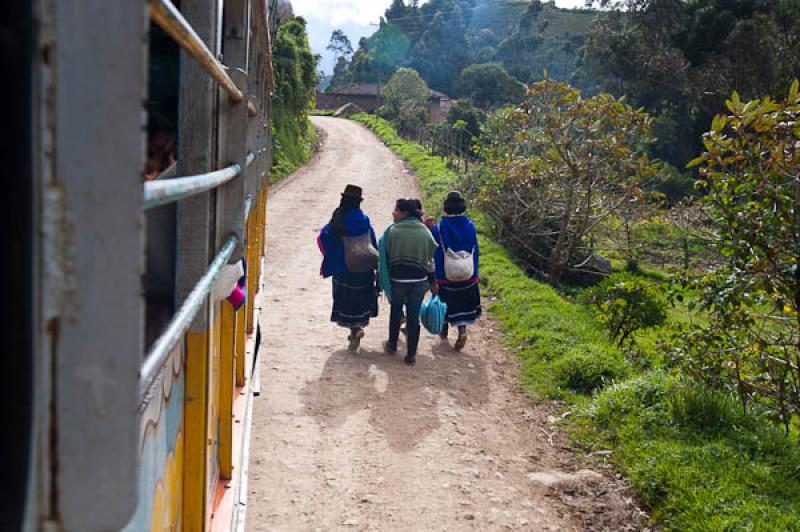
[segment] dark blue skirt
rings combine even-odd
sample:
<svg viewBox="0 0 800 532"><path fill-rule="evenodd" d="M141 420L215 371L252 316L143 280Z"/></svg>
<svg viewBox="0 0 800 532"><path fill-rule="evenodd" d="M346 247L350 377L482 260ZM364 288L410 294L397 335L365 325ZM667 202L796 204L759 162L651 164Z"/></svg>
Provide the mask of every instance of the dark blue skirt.
<svg viewBox="0 0 800 532"><path fill-rule="evenodd" d="M482 313L479 286L479 281L472 281L456 282L439 285L439 296L441 300L447 304L447 312L446 319L449 324L454 325L464 325L474 323Z"/></svg>
<svg viewBox="0 0 800 532"><path fill-rule="evenodd" d="M352 273L339 277L333 277L333 305L331 320L341 326L349 328L366 327L371 317L378 317L378 307L374 271L364 273Z"/></svg>

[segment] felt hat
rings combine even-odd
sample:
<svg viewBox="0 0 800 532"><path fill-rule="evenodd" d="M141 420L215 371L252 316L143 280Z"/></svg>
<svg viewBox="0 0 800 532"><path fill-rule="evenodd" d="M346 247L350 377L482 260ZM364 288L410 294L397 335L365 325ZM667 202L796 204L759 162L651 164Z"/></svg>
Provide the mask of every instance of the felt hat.
<svg viewBox="0 0 800 532"><path fill-rule="evenodd" d="M466 202L460 191L449 191L444 202L444 209L447 214L458 214L463 213L466 209Z"/></svg>
<svg viewBox="0 0 800 532"><path fill-rule="evenodd" d="M359 200L359 201L363 200L362 193L362 188L351 184L346 185L344 192L340 195L343 197L347 197Z"/></svg>

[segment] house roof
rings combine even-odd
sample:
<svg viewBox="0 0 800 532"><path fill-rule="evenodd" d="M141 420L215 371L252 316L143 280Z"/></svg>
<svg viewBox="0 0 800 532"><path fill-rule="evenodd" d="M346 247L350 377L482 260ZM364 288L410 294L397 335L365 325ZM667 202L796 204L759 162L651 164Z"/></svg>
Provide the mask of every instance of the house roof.
<svg viewBox="0 0 800 532"><path fill-rule="evenodd" d="M368 83L360 83L337 89L329 94L360 96L376 96L378 93L378 88L376 84ZM429 89L429 99L449 99L449 97L441 92Z"/></svg>

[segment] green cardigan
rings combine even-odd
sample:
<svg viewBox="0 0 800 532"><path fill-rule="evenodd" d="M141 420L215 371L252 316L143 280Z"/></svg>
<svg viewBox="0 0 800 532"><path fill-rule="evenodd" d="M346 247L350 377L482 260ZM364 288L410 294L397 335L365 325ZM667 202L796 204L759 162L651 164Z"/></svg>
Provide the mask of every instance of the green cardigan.
<svg viewBox="0 0 800 532"><path fill-rule="evenodd" d="M400 264L413 265L424 271L430 271L433 257L437 244L428 228L415 217L408 217L389 227L385 235L387 241L385 245L389 266Z"/></svg>

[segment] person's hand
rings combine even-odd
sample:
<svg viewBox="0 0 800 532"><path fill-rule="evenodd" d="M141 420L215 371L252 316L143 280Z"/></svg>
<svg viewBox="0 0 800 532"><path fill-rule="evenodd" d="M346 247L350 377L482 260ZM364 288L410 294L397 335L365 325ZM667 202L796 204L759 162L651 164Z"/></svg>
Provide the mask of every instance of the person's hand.
<svg viewBox="0 0 800 532"><path fill-rule="evenodd" d="M435 282L430 285L430 290L433 296L434 295L438 295L439 291L439 288L438 283Z"/></svg>

